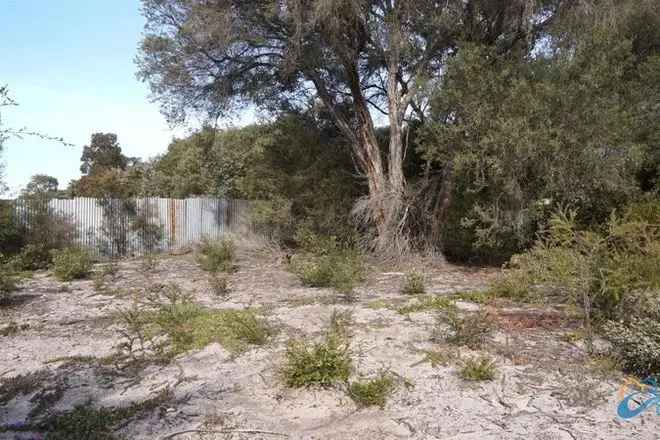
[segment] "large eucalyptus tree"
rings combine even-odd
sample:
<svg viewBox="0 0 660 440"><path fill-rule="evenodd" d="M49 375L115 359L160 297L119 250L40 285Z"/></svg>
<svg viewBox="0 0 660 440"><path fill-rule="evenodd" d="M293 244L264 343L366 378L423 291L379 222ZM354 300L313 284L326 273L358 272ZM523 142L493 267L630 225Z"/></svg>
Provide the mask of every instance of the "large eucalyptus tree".
<svg viewBox="0 0 660 440"><path fill-rule="evenodd" d="M402 168L406 154L405 127L410 118L424 119L427 95L424 91L442 72L447 58L453 56L460 40L475 40L507 50L520 42L524 42L553 17L559 0L180 0L143 0L143 12L147 20L146 30L138 58L139 77L149 82L154 95L171 122L180 122L193 112L217 117L248 103L275 108L297 108L320 103L325 106L344 135L351 143L356 166L368 182L369 194L365 211L376 232L376 248L385 249L402 238L406 217L402 199L407 184ZM381 113L389 128L389 146L380 146L377 139L374 117Z"/></svg>

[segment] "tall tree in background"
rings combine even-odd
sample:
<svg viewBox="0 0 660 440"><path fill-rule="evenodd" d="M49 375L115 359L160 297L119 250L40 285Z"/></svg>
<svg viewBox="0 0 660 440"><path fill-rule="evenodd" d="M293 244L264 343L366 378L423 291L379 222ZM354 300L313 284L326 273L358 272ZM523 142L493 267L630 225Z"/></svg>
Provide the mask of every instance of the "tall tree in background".
<svg viewBox="0 0 660 440"><path fill-rule="evenodd" d="M141 78L150 82L153 93L172 122L182 121L190 113L204 113L217 117L247 102L278 108L302 108L320 101L332 116L336 125L350 142L357 167L367 180L369 195L363 211L376 229L376 248L381 250L407 247L405 228L407 212L404 205L406 182L402 167L406 152L405 129L408 120L425 118L426 94L422 92L441 72L446 61L456 50L457 40L474 39L508 50L520 42L530 44L534 36L555 14L559 1L497 0L398 1L394 0L210 0L143 0L143 10L148 22L138 61ZM376 112L385 114L389 130L389 145L384 149L379 145L373 116Z"/></svg>
<svg viewBox="0 0 660 440"><path fill-rule="evenodd" d="M122 154L122 150L118 142L117 135L112 133L94 133L91 137L90 145L84 147L81 159L80 171L84 174L89 176L101 173L102 171L110 169L116 169L125 170L128 164L129 159Z"/></svg>
<svg viewBox="0 0 660 440"><path fill-rule="evenodd" d="M41 174L37 174L32 176L29 182L21 193L21 197L26 198L49 199L57 197L59 184L58 179L49 175Z"/></svg>

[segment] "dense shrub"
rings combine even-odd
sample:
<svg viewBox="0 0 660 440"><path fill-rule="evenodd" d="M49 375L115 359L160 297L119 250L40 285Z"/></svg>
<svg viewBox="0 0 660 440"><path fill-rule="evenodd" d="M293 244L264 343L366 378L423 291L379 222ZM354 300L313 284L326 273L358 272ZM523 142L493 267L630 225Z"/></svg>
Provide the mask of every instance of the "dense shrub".
<svg viewBox="0 0 660 440"><path fill-rule="evenodd" d="M604 227L593 230L579 230L576 226L576 212L567 210L561 211L552 217L547 232L530 251L514 256L509 263L507 272L493 287L495 293L520 298L544 299L551 296L563 301L572 301L604 317L616 317L621 315L621 308L626 295L634 295L638 292L660 290L660 216L656 217L660 210L658 201L629 206L622 216L612 215Z"/></svg>
<svg viewBox="0 0 660 440"><path fill-rule="evenodd" d="M364 273L363 264L360 255L353 251L337 251L330 254L324 255L315 255L309 254L301 256L293 261L291 265L293 272L299 276L304 285L312 287L331 287L342 293L348 293L352 292L357 283L363 279Z"/></svg>
<svg viewBox="0 0 660 440"><path fill-rule="evenodd" d="M205 240L202 242L198 251L197 258L198 263L202 269L210 272L227 271L231 271L233 268L233 262L235 255L235 247L233 242L229 239L225 239L215 242L216 241Z"/></svg>
<svg viewBox="0 0 660 440"><path fill-rule="evenodd" d="M62 281L72 281L70 280L85 278L91 271L93 262L91 256L86 250L75 248L67 248L59 250L52 250L53 270L55 276Z"/></svg>
<svg viewBox="0 0 660 440"><path fill-rule="evenodd" d="M25 271L43 269L47 268L51 263L52 259L51 250L56 249L62 249L71 245L76 236L76 227L71 218L56 211L49 207L46 199L36 198L32 199L20 199L20 206L29 213L29 227L18 226L5 209L0 208L0 244L12 270L17 271Z"/></svg>
<svg viewBox="0 0 660 440"><path fill-rule="evenodd" d="M604 325L604 335L612 344L613 351L625 370L642 378L649 376L660 377L660 315L654 319L646 318L635 318L626 323L610 321Z"/></svg>

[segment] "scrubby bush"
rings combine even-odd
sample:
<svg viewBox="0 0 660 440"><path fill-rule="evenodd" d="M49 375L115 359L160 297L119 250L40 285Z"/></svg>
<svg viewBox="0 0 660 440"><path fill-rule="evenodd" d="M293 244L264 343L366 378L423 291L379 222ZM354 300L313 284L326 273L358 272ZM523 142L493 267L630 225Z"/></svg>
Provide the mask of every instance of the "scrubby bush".
<svg viewBox="0 0 660 440"><path fill-rule="evenodd" d="M660 219L658 215L660 202L651 202L629 207L622 216L612 214L607 224L601 230L579 230L576 226L576 212L566 210L560 211L551 219L548 231L529 252L514 256L509 263L505 274L493 287L493 293L524 299L545 299L552 297L561 301L571 301L583 307L587 313L592 309L597 315L610 318L619 316L626 295L635 295L635 292L660 289Z"/></svg>
<svg viewBox="0 0 660 440"><path fill-rule="evenodd" d="M451 344L476 348L482 345L492 329L492 320L487 312L481 311L467 314L462 316L455 307L448 307L438 318L438 328L435 336L442 338ZM445 325L449 326L448 333L443 331Z"/></svg>
<svg viewBox="0 0 660 440"><path fill-rule="evenodd" d="M402 287L402 293L408 295L421 294L425 293L425 277L423 273L414 270L409 272L405 275L404 283Z"/></svg>
<svg viewBox="0 0 660 440"><path fill-rule="evenodd" d="M361 257L355 251L336 251L326 255L314 255L308 254L295 259L292 263L291 267L294 273L298 275L304 285L312 287L331 287L342 293L351 293L357 283L363 279L364 273L363 263Z"/></svg>
<svg viewBox="0 0 660 440"><path fill-rule="evenodd" d="M604 336L611 342L613 351L624 370L643 378L650 376L660 377L660 321L660 315L654 319L646 318L633 319L629 322L617 322L611 321L605 324L603 328Z"/></svg>
<svg viewBox="0 0 660 440"><path fill-rule="evenodd" d="M232 353L238 354L246 350L252 345L265 345L273 332L271 326L251 309L238 310L228 309L210 309L194 303L190 295L181 291L178 286L172 284L163 287L156 293L149 296L150 308L136 306L120 313L120 319L123 325L124 340L122 347L129 355L136 357L151 354L161 359L168 360L175 356L193 349L200 349L215 341Z"/></svg>
<svg viewBox="0 0 660 440"><path fill-rule="evenodd" d="M465 360L459 374L464 380L475 381L490 381L496 378L495 377L497 372L495 361L488 357L484 356L479 358L472 358Z"/></svg>
<svg viewBox="0 0 660 440"><path fill-rule="evenodd" d="M281 373L287 386L297 388L315 385L327 387L339 382L347 382L351 369L351 360L348 352L349 346L345 338L331 329L325 336L323 341L312 343L299 340L290 342L285 353L286 361Z"/></svg>
<svg viewBox="0 0 660 440"><path fill-rule="evenodd" d="M235 246L232 240L228 239L222 239L224 240L217 241L203 240L198 251L197 258L198 263L202 269L210 272L227 271L231 271L233 268L233 262L235 255Z"/></svg>
<svg viewBox="0 0 660 440"><path fill-rule="evenodd" d="M62 281L72 281L70 280L85 278L91 271L93 262L89 253L85 250L77 248L67 248L59 250L52 250L53 270L56 277Z"/></svg>
<svg viewBox="0 0 660 440"><path fill-rule="evenodd" d="M28 271L48 268L52 261L51 251L55 249L61 249L71 246L76 236L76 227L71 218L56 211L48 206L48 201L39 199L21 200L21 208L29 212L29 226L23 227L13 226L14 235L22 234L21 247L20 251L8 252L11 257L8 263L14 271Z"/></svg>
<svg viewBox="0 0 660 440"><path fill-rule="evenodd" d="M396 388L396 384L394 379L391 374L381 372L376 378L362 382L353 382L349 385L348 390L349 395L359 407L377 406L382 409L384 408L388 398Z"/></svg>

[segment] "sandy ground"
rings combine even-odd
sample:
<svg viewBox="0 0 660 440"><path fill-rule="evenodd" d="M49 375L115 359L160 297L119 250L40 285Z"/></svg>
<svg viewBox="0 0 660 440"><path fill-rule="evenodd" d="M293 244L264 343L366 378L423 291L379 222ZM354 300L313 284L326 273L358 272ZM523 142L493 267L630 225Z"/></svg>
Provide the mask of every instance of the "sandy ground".
<svg viewBox="0 0 660 440"><path fill-rule="evenodd" d="M45 413L64 411L84 402L97 406L126 406L169 389L172 393L156 410L119 428L117 437L129 439L160 439L172 433L189 429L273 431L297 439L586 439L659 439L660 417L652 410L629 422L616 418L617 392L623 377L617 373L596 371L579 343L566 342L562 336L574 330L575 323L561 311L501 304L488 306L499 327L479 353L463 348L457 349L456 362L434 367L424 360L423 350L447 350L442 343L432 342L433 312L404 314L378 305L407 303L412 299L399 293L403 271L373 268L366 282L357 289L357 302L346 303L329 290L303 287L294 275L288 272L280 254L243 254L230 281L231 293L225 300L215 296L208 285L208 274L198 268L192 255L162 257L155 269L145 272L137 259L124 261L111 284L112 294L97 294L92 280L61 283L43 272L24 282L13 306L1 309L1 325L13 322L21 328L16 334L0 337L0 380L43 370L38 389L0 406L0 425L23 423L40 396L51 395ZM121 339L115 312L130 305L131 297L150 284L175 282L202 304L213 308L262 306L272 324L280 329L269 343L234 358L217 343L180 356L168 365L152 365L133 377L81 362L69 362L63 357L112 355ZM353 316L351 350L354 367L353 378L370 377L386 369L405 379L409 386L399 386L384 408L358 409L343 389L287 389L278 376L287 342L291 337L317 338L323 331L333 310L350 310ZM428 293L442 295L481 288L493 277L495 271L463 268L442 264L426 268ZM499 374L493 382L466 382L457 375L460 359L485 352L496 358ZM266 433L235 432L216 434L184 434L176 439L270 439L283 437ZM30 439L29 434L0 433L2 439ZM466 310L476 310L480 305L464 302L459 305Z"/></svg>

